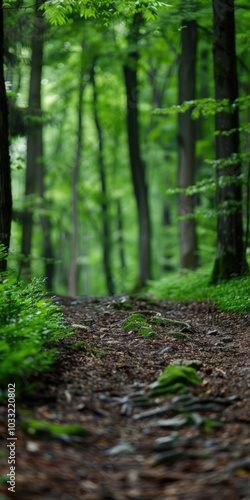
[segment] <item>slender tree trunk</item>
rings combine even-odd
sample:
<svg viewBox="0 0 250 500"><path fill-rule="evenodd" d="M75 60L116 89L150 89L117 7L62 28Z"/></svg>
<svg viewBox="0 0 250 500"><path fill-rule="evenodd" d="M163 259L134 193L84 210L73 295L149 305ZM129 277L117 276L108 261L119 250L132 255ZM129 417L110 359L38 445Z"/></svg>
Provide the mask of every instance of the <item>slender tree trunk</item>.
<svg viewBox="0 0 250 500"><path fill-rule="evenodd" d="M126 257L125 249L124 232L123 210L122 206L122 202L120 198L117 198L115 203L116 207L116 225L118 236L116 242L117 243L118 257L120 266L121 274L120 276L122 280L125 278L127 270ZM112 171L112 176L113 186L115 190L116 188L117 169L119 169L119 131L117 131L117 136L115 139L115 144L112 153L113 160L112 165L113 166Z"/></svg>
<svg viewBox="0 0 250 500"><path fill-rule="evenodd" d="M142 288L151 277L151 251L150 247L151 233L148 199L148 190L146 180L145 165L142 159L141 154L139 135L138 98L138 92L137 69L139 55L137 47L139 38L139 29L141 21L141 14L135 14L128 38L128 43L133 48L129 54L128 59L124 67L124 75L126 88L127 104L127 127L129 150L131 170L133 184L137 206L139 233L139 269L137 285L137 289Z"/></svg>
<svg viewBox="0 0 250 500"><path fill-rule="evenodd" d="M196 222L194 218L194 197L186 195L185 193L178 193L178 214L180 218L178 223L179 231L179 265L180 269L195 269L198 264L197 239L196 232ZM179 67L179 105L186 101L195 99L196 61L197 33L197 26L196 21L183 21L181 35L181 53ZM184 189L193 184L195 180L195 139L195 123L191 116L191 110L178 114L178 127L179 131L178 136L178 151L179 155L177 179L178 187Z"/></svg>
<svg viewBox="0 0 250 500"><path fill-rule="evenodd" d="M43 235L43 253L45 268L44 270L46 279L46 287L48 291L53 290L53 282L55 270L55 263L54 252L53 247L51 239L51 223L50 218L47 214L40 216L40 224L42 229ZM42 209L47 209L48 205L44 197L44 176L41 180L42 184L40 186L41 190L40 192L40 196L42 200Z"/></svg>
<svg viewBox="0 0 250 500"><path fill-rule="evenodd" d="M98 141L98 159L99 173L101 185L102 200L101 204L102 210L102 220L103 250L103 263L105 274L106 280L106 284L109 295L114 295L115 291L112 273L111 258L111 232L109 215L108 210L108 197L106 181L106 175L104 162L103 149L103 135L101 125L98 114L97 103L97 91L95 77L95 60L92 65L91 76L91 80L93 88L93 105L94 119L97 133Z"/></svg>
<svg viewBox="0 0 250 500"><path fill-rule="evenodd" d="M155 108L164 108L164 98L167 88L168 82L176 66L177 62L175 57L174 63L168 67L163 82L159 87L157 76L158 72L156 67L152 64L148 73L148 78L151 86L152 92L152 103ZM163 229L170 225L170 205L165 194L162 205L162 223ZM163 272L171 270L171 265L167 264L170 257L170 254L166 246L166 242L164 242L164 248L162 253L163 261L162 268ZM157 125L157 121L155 121L154 115L152 115L149 127L149 134ZM162 182L167 185L167 180L165 177ZM167 160L167 154L166 156L166 162Z"/></svg>
<svg viewBox="0 0 250 500"><path fill-rule="evenodd" d="M11 226L12 208L11 182L10 166L8 130L8 110L6 93L3 67L4 69L4 30L3 7L3 2L0 0L0 138L1 136L0 145L0 243L4 245L5 249L8 251L9 247ZM5 271L7 267L7 260L0 260L0 271Z"/></svg>
<svg viewBox="0 0 250 500"><path fill-rule="evenodd" d="M79 237L77 199L77 183L79 175L83 141L83 111L82 113L85 83L83 78L85 69L83 53L84 47L82 46L79 85L78 108L77 106L78 114L77 141L75 158L72 179L72 231L71 260L69 274L69 296L76 296L77 292L77 282L78 266L77 262L78 252L78 243Z"/></svg>
<svg viewBox="0 0 250 500"><path fill-rule="evenodd" d="M85 258L82 267L83 269L84 285L85 294L88 298L91 294L91 268L89 262L89 235L87 232L83 234L84 243L83 250L83 255Z"/></svg>
<svg viewBox="0 0 250 500"><path fill-rule="evenodd" d="M123 221L122 206L121 201L119 198L117 201L117 219L118 239L118 249L119 255L120 267L122 274L122 276L125 276L126 270L127 269L125 251L124 238L123 233L124 235Z"/></svg>
<svg viewBox="0 0 250 500"><path fill-rule="evenodd" d="M242 201L241 165L239 161L226 166L219 165L216 172L217 178L217 190L216 194L217 214L217 249L212 278L213 283L243 273L246 267L245 251L243 241ZM238 83L236 61L235 36L234 0L225 0L223 5L217 0L213 0L213 34L214 38L213 49L215 92L215 98L219 100L225 98L232 102L238 97ZM238 108L231 112L221 112L216 114L215 125L217 131L222 132L233 131L232 133L223 135L216 135L216 159L226 158L239 153L239 123Z"/></svg>
<svg viewBox="0 0 250 500"><path fill-rule="evenodd" d="M46 287L50 292L53 288L53 280L55 267L54 262L54 255L51 237L51 224L49 215L43 212L40 216L40 224L43 235L43 243L42 252L44 260L44 274L46 278ZM46 212L48 205L45 196L45 170L43 140L43 123L42 119L37 128L36 136L37 134L36 145L36 156L37 160L36 164L37 170L36 177L37 175L37 189L40 200L40 206L41 210ZM41 69L42 74L43 58L43 47L44 41L43 34L45 31L45 21L43 16L39 17L39 27L40 31L39 42L40 50L39 50ZM42 110L40 107L39 113L42 118ZM41 81L40 83L40 95L41 93ZM38 79L35 84L39 85ZM39 100L41 104L41 95Z"/></svg>
<svg viewBox="0 0 250 500"><path fill-rule="evenodd" d="M21 252L22 256L20 266L19 275L23 274L27 280L31 278L31 263L30 258L32 245L33 223L33 213L35 197L38 193L38 171L43 169L43 159L41 155L43 154L42 137L42 120L41 97L41 83L43 60L43 42L44 24L42 12L38 10L43 1L38 0L35 6L34 25L31 37L31 67L29 93L28 114L27 150L26 167L25 192L25 206L23 214L22 240L21 247Z"/></svg>
<svg viewBox="0 0 250 500"><path fill-rule="evenodd" d="M250 159L248 159L246 170L246 215L245 213L246 221L246 232L245 237L244 254L246 255L249 245L250 219ZM247 137L246 152L250 154L250 133L249 131ZM248 119L249 124L250 122L250 109L248 109L247 111Z"/></svg>

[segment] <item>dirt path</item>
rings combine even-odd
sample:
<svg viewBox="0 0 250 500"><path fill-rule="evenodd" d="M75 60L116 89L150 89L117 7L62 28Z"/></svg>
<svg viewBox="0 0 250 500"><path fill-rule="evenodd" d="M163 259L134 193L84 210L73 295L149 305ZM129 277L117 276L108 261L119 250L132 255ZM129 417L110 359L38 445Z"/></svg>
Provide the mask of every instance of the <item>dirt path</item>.
<svg viewBox="0 0 250 500"><path fill-rule="evenodd" d="M184 305L159 301L137 300L128 297L120 298L72 299L64 297L56 300L62 305L66 324L75 331L74 335L60 342L59 358L54 371L38 378L36 394L17 404L16 479L16 494L10 493L5 482L0 485L0 500L5 500L12 497L16 500L123 500L127 499L198 500L214 499L223 500L250 500L250 315L240 315L221 312L209 303ZM202 385L191 388L186 397L169 396L161 398L148 398L151 383L155 381L165 367L181 359L196 360ZM123 321L133 312L141 312L150 325L155 317L187 322L191 328L184 325L154 323L155 338L146 338L133 331L124 331ZM55 434L45 429L36 432L29 425L30 418L55 424L80 424L86 431L86 435ZM0 406L0 431L1 449L6 452L6 406ZM0 454L1 474L9 471L6 455ZM163 334L170 331L181 332L180 338Z"/></svg>

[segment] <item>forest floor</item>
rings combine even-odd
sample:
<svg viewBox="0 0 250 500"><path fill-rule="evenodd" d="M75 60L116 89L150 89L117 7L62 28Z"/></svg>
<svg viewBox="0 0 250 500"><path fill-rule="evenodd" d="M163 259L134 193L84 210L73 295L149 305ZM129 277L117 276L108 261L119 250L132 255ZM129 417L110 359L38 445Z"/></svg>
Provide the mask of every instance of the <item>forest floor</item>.
<svg viewBox="0 0 250 500"><path fill-rule="evenodd" d="M0 483L0 499L31 500L127 500L159 499L164 500L238 500L250 500L250 315L222 312L209 302L182 304L128 297L77 299L58 297L53 299L62 306L66 323L75 333L59 342L59 357L53 370L36 378L37 385L36 392L16 403L16 493L10 493L6 482ZM186 395L149 398L150 386L167 366L181 359L189 360L200 369L196 372L202 380L202 385L192 386ZM124 331L123 321L133 312L141 312L149 323L156 317L189 323L189 327L174 323L155 326L156 337L146 338L133 331ZM79 424L86 430L86 434L70 436L66 431L56 434L44 428L36 431L30 423L30 419L62 425ZM0 448L6 452L6 404L0 407ZM0 454L1 473L9 473L6 454ZM166 332L181 331L188 337L165 336Z"/></svg>

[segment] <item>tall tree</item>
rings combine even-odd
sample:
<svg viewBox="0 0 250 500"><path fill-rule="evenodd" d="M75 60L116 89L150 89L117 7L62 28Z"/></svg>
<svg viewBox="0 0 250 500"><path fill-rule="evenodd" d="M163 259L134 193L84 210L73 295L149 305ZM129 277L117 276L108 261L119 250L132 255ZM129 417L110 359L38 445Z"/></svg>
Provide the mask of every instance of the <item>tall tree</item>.
<svg viewBox="0 0 250 500"><path fill-rule="evenodd" d="M102 215L101 213L102 220L103 252L103 264L106 280L106 284L108 292L111 296L115 294L111 262L112 261L111 250L111 235L110 220L108 208L108 197L106 175L104 160L103 133L101 124L98 113L97 92L97 88L95 74L95 69L96 59L94 58L91 71L91 77L90 77L93 88L93 106L94 120L97 132L98 148L98 164L101 187L101 201Z"/></svg>
<svg viewBox="0 0 250 500"><path fill-rule="evenodd" d="M244 272L246 265L245 251L243 239L242 201L241 164L239 158L239 117L237 106L232 112L225 111L217 113L215 117L215 126L217 132L215 146L217 160L230 159L230 161L219 162L216 170L217 182L216 201L218 214L217 219L217 249L212 278L213 283L236 275L240 275ZM213 53L215 96L216 100L228 99L231 104L238 96L238 83L236 59L235 32L234 0L226 0L222 3L218 0L213 0Z"/></svg>
<svg viewBox="0 0 250 500"><path fill-rule="evenodd" d="M140 28L142 20L142 13L136 13L133 18L128 37L128 43L130 50L124 68L124 74L126 90L127 110L127 127L129 150L131 171L137 207L139 232L139 268L137 284L138 289L142 288L145 284L147 280L151 278L151 251L150 247L151 239L151 233L149 207L148 200L148 186L147 188L145 165L141 155L138 104L139 97L138 92L138 64L139 56L138 43L140 36Z"/></svg>
<svg viewBox="0 0 250 500"><path fill-rule="evenodd" d="M10 169L9 147L8 113L8 109L4 76L4 27L3 4L2 0L0 0L0 138L1 136L0 145L0 243L4 245L7 251L9 249L11 225L12 209L11 178ZM6 270L7 264L6 260L0 260L0 271Z"/></svg>
<svg viewBox="0 0 250 500"><path fill-rule="evenodd" d="M197 24L195 20L182 21L181 38L181 52L179 64L179 75L178 79L179 93L179 105L186 101L195 100L196 64L197 32ZM178 223L179 233L179 265L180 269L186 268L191 269L195 269L198 264L197 239L196 232L196 222L194 217L194 196L188 195L181 191L178 195L178 214L180 218ZM196 161L195 154L195 123L191 116L191 110L178 114L178 156L179 154L177 180L178 188L184 189L193 184L195 180Z"/></svg>
<svg viewBox="0 0 250 500"><path fill-rule="evenodd" d="M81 161L83 142L83 105L84 91L86 84L84 80L85 67L84 52L85 48L83 43L81 46L79 80L78 100L77 107L77 134L75 158L74 163L71 188L72 194L72 229L73 233L72 235L71 254L69 274L69 295L75 296L77 292L77 277L78 265L77 261L78 253L79 228L78 226L77 189L77 185Z"/></svg>
<svg viewBox="0 0 250 500"><path fill-rule="evenodd" d="M30 259L32 243L33 223L34 198L38 193L38 171L44 169L43 160L42 129L41 89L41 82L43 62L43 37L44 29L43 14L39 9L44 0L37 0L35 5L34 24L31 39L31 66L29 90L28 115L27 146L26 171L25 188L25 206L23 214L23 221L21 251L22 255L19 274L23 273L28 280L31 276L31 264Z"/></svg>

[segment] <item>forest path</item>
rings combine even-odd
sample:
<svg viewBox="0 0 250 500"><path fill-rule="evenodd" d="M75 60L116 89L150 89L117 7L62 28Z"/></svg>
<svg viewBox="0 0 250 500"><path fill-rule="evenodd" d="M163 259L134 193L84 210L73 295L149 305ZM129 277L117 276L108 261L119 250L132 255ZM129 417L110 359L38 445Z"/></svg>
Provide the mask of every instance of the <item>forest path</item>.
<svg viewBox="0 0 250 500"><path fill-rule="evenodd" d="M250 500L250 316L218 311L210 302L181 304L130 297L98 298L85 299L81 298L58 297L54 300L62 306L66 324L76 333L60 341L59 358L52 372L37 377L37 392L17 404L16 481L16 494L9 493L6 484L0 484L0 500L13 497L17 500L125 500L129 499L194 500L216 499L221 500ZM175 363L177 359L197 360L202 385L192 387L186 399L172 396L148 399L149 386L169 364ZM133 331L124 331L124 320L134 312L141 312L149 324L155 316L191 324L191 329L177 323L171 325L154 324L155 338L146 338ZM30 418L60 425L79 424L86 430L86 436L55 435L44 428L37 433L26 423ZM6 435L6 407L1 406L0 422L1 435ZM167 337L164 333L182 330L183 338ZM0 464L4 473L9 472L5 457L0 455Z"/></svg>

